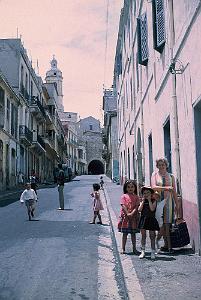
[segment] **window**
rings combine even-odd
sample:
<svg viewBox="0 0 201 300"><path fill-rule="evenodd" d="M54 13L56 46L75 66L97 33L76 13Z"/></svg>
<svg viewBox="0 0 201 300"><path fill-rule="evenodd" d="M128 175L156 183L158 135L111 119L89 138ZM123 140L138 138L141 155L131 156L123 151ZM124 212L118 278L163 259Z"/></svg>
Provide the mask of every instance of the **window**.
<svg viewBox="0 0 201 300"><path fill-rule="evenodd" d="M171 173L172 171L172 167L171 150L171 143L170 126L170 122L169 117L165 124L163 128L164 134L164 150L165 156L167 159L169 163L168 171Z"/></svg>
<svg viewBox="0 0 201 300"><path fill-rule="evenodd" d="M33 96L33 82L31 80L31 100Z"/></svg>
<svg viewBox="0 0 201 300"><path fill-rule="evenodd" d="M11 135L13 135L16 139L17 137L17 133L18 117L18 111L16 106L15 108L15 106L12 102L11 107L11 121L12 119L11 126Z"/></svg>
<svg viewBox="0 0 201 300"><path fill-rule="evenodd" d="M25 79L25 89L27 93L28 90L28 76L26 72Z"/></svg>
<svg viewBox="0 0 201 300"><path fill-rule="evenodd" d="M14 148L12 148L11 151L11 174L14 175L15 175L15 171L16 161L16 152Z"/></svg>
<svg viewBox="0 0 201 300"><path fill-rule="evenodd" d="M93 128L93 126L91 125L89 125L89 129L92 130Z"/></svg>
<svg viewBox="0 0 201 300"><path fill-rule="evenodd" d="M153 37L154 49L161 53L163 50L165 43L165 24L164 5L164 0L153 0L152 3L152 8L153 26Z"/></svg>
<svg viewBox="0 0 201 300"><path fill-rule="evenodd" d="M21 71L20 86L20 90L23 96L24 94L24 69L22 64L21 67Z"/></svg>
<svg viewBox="0 0 201 300"><path fill-rule="evenodd" d="M7 97L7 106L6 115L7 129L9 133L10 130L10 101Z"/></svg>
<svg viewBox="0 0 201 300"><path fill-rule="evenodd" d="M133 110L133 105L134 107L133 102L133 90L132 81L132 77L130 80L130 92L131 106L131 110Z"/></svg>
<svg viewBox="0 0 201 300"><path fill-rule="evenodd" d="M5 111L4 113L5 106L5 99L4 101L5 96L5 92L0 86L0 128L1 126L3 129L4 126Z"/></svg>
<svg viewBox="0 0 201 300"><path fill-rule="evenodd" d="M147 22L147 18L146 13L144 13L138 18L137 19L137 26L138 44L138 60L139 64L147 66L145 65L147 65L149 53L148 48L148 33Z"/></svg>
<svg viewBox="0 0 201 300"><path fill-rule="evenodd" d="M122 74L122 53L119 53L117 57L117 75L120 76L118 75Z"/></svg>
<svg viewBox="0 0 201 300"><path fill-rule="evenodd" d="M148 138L149 152L149 170L150 180L153 172L153 154L152 139L152 134L150 134Z"/></svg>

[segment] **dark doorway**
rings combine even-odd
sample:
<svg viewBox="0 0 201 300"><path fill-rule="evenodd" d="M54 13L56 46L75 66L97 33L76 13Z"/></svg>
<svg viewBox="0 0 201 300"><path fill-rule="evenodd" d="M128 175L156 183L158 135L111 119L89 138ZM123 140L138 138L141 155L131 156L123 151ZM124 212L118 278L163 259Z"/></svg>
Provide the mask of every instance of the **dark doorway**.
<svg viewBox="0 0 201 300"><path fill-rule="evenodd" d="M164 128L164 148L165 156L167 159L169 163L168 171L171 173L172 172L172 168L171 151L171 145L170 128L170 120L168 119L165 124L163 130Z"/></svg>
<svg viewBox="0 0 201 300"><path fill-rule="evenodd" d="M102 162L98 160L94 160L90 162L88 168L88 174L91 175L95 175L104 174L104 166Z"/></svg>

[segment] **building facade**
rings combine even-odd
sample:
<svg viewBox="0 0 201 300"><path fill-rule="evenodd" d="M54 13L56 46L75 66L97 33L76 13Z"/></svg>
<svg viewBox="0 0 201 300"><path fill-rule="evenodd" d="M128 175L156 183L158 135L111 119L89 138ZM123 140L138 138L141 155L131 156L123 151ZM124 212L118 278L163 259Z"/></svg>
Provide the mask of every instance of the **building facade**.
<svg viewBox="0 0 201 300"><path fill-rule="evenodd" d="M0 73L0 191L5 189L14 187L17 183L18 178L17 175L17 164L21 154L19 151L21 150L19 141L18 126L18 109L21 104L19 98L1 72ZM16 156L18 160L16 162ZM21 171L24 171L23 167Z"/></svg>
<svg viewBox="0 0 201 300"><path fill-rule="evenodd" d="M118 136L117 128L117 107L116 98L113 91L113 88L109 89L105 89L104 92L103 100L104 122L104 126L102 136L104 146L103 147L103 152L102 156L105 161L105 174L113 180L118 180L119 176L119 167L118 146L117 134Z"/></svg>
<svg viewBox="0 0 201 300"><path fill-rule="evenodd" d="M177 184L177 191L182 197L183 217L187 221L190 233L192 247L201 252L201 168L200 163L201 141L200 137L201 127L200 123L201 113L201 97L200 78L201 62L198 55L201 45L197 40L201 32L201 4L199 0L189 1L158 0L148 1L137 0L139 1L124 1L124 6L121 13L115 60L114 77L118 109L118 139L120 174L122 183L127 178L135 178L139 184L150 184L150 178L155 166L155 159L161 156L166 156L170 163L169 170L175 175ZM196 48L196 52L191 50Z"/></svg>
<svg viewBox="0 0 201 300"><path fill-rule="evenodd" d="M0 46L1 84L1 132L2 140L0 150L3 154L0 159L0 172L6 179L0 184L1 190L11 188L17 185L19 176L22 172L25 181L29 180L29 176L34 169L40 182L53 181L53 175L52 171L57 163L65 160L66 152L64 138L64 133L61 122L59 118L57 102L59 104L57 86L51 87L51 82L44 85L42 80L35 72L20 39L0 39Z"/></svg>
<svg viewBox="0 0 201 300"><path fill-rule="evenodd" d="M103 144L102 140L102 136L100 124L100 121L91 116L90 116L80 120L77 124L78 128L78 139L83 141L83 143L86 147L86 159L87 163L86 170L87 174L103 174L104 172L104 161L102 157Z"/></svg>

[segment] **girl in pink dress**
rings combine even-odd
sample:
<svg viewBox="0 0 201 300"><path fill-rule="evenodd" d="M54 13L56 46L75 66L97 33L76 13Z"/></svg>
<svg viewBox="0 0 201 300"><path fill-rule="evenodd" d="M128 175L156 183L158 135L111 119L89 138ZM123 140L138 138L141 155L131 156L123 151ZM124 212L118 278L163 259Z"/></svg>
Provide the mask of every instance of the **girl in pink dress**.
<svg viewBox="0 0 201 300"><path fill-rule="evenodd" d="M127 181L126 181L123 187L123 191L124 193L121 197L120 203L121 205L120 219L118 223L118 230L123 233L122 240L122 253L125 254L125 248L127 240L127 235L131 233L131 239L133 247L133 253L138 255L138 251L136 249L136 237L134 233L139 232L138 227L138 209L140 202L139 198L136 193L137 193L137 187L134 181L133 180L129 180Z"/></svg>
<svg viewBox="0 0 201 300"><path fill-rule="evenodd" d="M93 188L94 192L90 194L93 198L93 208L94 214L93 221L89 223L91 224L95 224L96 217L98 216L99 222L97 222L97 224L101 224L102 226L102 221L100 213L101 212L99 211L104 209L102 203L101 199L100 198L100 185L96 183L94 185L93 183Z"/></svg>

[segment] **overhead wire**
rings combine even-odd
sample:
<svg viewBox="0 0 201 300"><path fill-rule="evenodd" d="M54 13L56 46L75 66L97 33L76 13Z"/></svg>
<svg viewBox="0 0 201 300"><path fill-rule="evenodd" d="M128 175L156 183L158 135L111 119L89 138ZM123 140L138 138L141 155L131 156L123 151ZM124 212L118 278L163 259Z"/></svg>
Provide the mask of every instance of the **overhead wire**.
<svg viewBox="0 0 201 300"><path fill-rule="evenodd" d="M105 40L105 46L104 61L104 73L103 88L104 90L106 78L106 69L107 59L107 55L108 39L108 31L109 25L108 27L109 23L109 0L105 0L107 1L106 8L106 25Z"/></svg>

